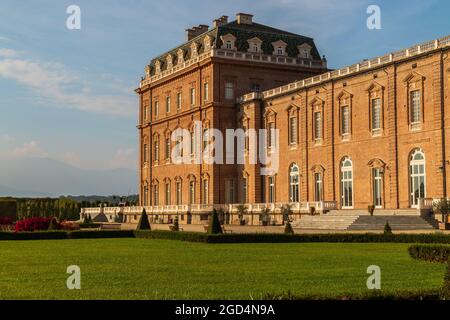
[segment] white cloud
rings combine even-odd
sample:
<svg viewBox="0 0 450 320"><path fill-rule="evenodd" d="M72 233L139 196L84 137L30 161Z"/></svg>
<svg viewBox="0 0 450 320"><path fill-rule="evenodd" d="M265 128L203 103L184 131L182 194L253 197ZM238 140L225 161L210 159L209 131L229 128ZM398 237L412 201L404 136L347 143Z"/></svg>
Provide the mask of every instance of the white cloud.
<svg viewBox="0 0 450 320"><path fill-rule="evenodd" d="M18 56L18 52L14 50L6 48L0 48L0 57L6 58L10 58Z"/></svg>
<svg viewBox="0 0 450 320"><path fill-rule="evenodd" d="M125 168L136 169L137 165L137 160L135 152L135 150L130 148L123 148L116 150L116 153L111 161L111 163L110 167L113 168Z"/></svg>
<svg viewBox="0 0 450 320"><path fill-rule="evenodd" d="M13 80L33 91L35 101L39 101L43 104L50 104L62 108L69 108L89 112L125 116L133 116L136 112L136 104L132 96L132 92L129 94L99 94L91 87L87 81L78 76L60 63L35 61L28 59L18 58L18 53L13 50L5 48L0 48L0 65L0 77Z"/></svg>
<svg viewBox="0 0 450 320"><path fill-rule="evenodd" d="M33 140L33 141L26 143L25 143L21 146L14 149L11 153L12 156L17 157L36 157L43 158L41 157L46 157L49 155L39 146L38 142L37 142Z"/></svg>
<svg viewBox="0 0 450 320"><path fill-rule="evenodd" d="M12 142L16 139L14 137L10 135L5 133L6 134L1 134L0 136L0 140L4 142Z"/></svg>

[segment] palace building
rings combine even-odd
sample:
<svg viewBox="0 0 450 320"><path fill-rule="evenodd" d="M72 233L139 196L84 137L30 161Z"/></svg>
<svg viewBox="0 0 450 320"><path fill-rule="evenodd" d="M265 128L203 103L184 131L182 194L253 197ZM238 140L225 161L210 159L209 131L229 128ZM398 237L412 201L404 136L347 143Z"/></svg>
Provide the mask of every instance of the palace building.
<svg viewBox="0 0 450 320"><path fill-rule="evenodd" d="M202 25L186 30L187 38L185 43L151 60L145 70L145 75L136 91L140 98L139 133L140 155L139 189L141 206L149 207L151 211L185 213L215 206L246 204L256 210L269 205L291 204L294 208L341 209L366 209L370 204L382 209L403 209L424 206L431 199L447 197L450 186L447 176L449 166L450 76L450 36L335 70L328 70L326 59L320 55L312 38L277 29L254 22L252 15L239 13L234 21L229 22L226 15L214 21L212 28ZM279 140L272 139L270 133L264 150L269 153L276 149L279 154L279 170L271 176L261 175L263 164L205 164L173 163L171 155L175 144L171 133L180 128L194 132L194 123L201 123L203 133L200 138L191 134L191 145L208 143L210 129L217 129L225 135L225 129L279 130ZM239 151L249 158L248 143Z"/></svg>

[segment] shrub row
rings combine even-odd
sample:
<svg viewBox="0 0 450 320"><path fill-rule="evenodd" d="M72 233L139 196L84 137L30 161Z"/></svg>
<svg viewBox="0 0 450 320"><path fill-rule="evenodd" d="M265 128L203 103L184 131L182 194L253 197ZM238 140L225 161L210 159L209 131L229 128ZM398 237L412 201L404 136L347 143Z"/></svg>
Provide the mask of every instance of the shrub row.
<svg viewBox="0 0 450 320"><path fill-rule="evenodd" d="M69 231L71 232L63 231L53 231L31 232L20 232L16 233L12 232L0 232L0 240L47 240L70 239L88 239L111 238L133 238L134 236L133 231L121 230L105 230L103 231Z"/></svg>
<svg viewBox="0 0 450 320"><path fill-rule="evenodd" d="M450 236L442 234L348 234L298 234L294 235L284 234L269 234L265 233L245 234L214 234L183 232L158 231L135 231L136 237L141 238L175 240L197 242L214 243L310 243L317 242L340 243L399 243L450 243Z"/></svg>
<svg viewBox="0 0 450 320"><path fill-rule="evenodd" d="M262 300L328 300L348 300L352 301L369 300L437 300L444 299L441 293L441 290L437 289L438 290L410 291L394 291L390 292L376 291L364 293L360 293L328 295L296 295L289 292L278 294L268 293L262 296Z"/></svg>
<svg viewBox="0 0 450 320"><path fill-rule="evenodd" d="M450 246L443 246L421 245L414 245L408 248L411 257L415 259L420 260L431 262L441 263L445 263L449 261L450 253Z"/></svg>

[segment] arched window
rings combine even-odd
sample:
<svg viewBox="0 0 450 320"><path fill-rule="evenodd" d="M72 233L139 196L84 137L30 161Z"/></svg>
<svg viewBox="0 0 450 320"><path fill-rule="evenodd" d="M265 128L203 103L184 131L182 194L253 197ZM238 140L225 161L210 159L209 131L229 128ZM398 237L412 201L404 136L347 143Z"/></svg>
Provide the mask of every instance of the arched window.
<svg viewBox="0 0 450 320"><path fill-rule="evenodd" d="M289 200L292 204L293 203L299 202L299 168L297 164L293 164L290 168L289 173Z"/></svg>
<svg viewBox="0 0 450 320"><path fill-rule="evenodd" d="M352 161L348 156L342 160L341 167L341 185L342 209L353 209L353 165Z"/></svg>
<svg viewBox="0 0 450 320"><path fill-rule="evenodd" d="M426 162L425 159L425 155L422 150L416 149L411 153L410 160L410 201L412 207L417 207L419 203L419 199L422 199L426 197L426 173L425 166Z"/></svg>

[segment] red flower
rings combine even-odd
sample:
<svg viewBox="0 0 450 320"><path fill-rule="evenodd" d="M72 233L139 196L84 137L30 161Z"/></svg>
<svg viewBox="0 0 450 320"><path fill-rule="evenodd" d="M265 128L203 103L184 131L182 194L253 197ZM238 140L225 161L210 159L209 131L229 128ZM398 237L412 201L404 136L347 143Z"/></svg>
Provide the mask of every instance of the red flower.
<svg viewBox="0 0 450 320"><path fill-rule="evenodd" d="M15 226L15 231L18 232L31 232L41 230L47 230L49 227L50 222L52 218L38 217L32 217L34 218L30 218L22 220L17 222Z"/></svg>

